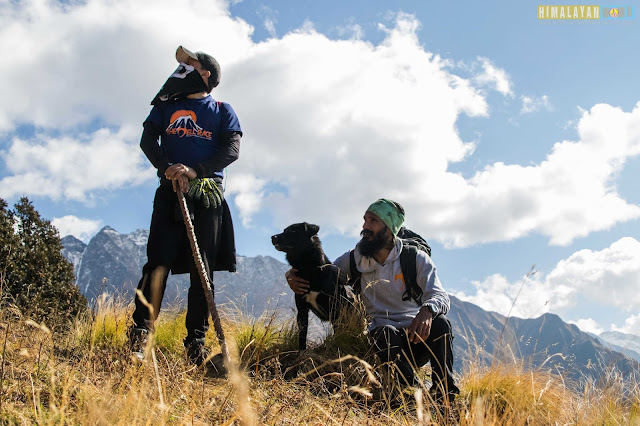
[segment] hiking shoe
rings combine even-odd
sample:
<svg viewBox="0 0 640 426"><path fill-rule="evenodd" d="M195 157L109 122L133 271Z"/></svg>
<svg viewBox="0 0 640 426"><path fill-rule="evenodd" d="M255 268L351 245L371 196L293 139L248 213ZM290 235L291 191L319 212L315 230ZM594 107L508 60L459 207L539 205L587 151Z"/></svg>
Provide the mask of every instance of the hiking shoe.
<svg viewBox="0 0 640 426"><path fill-rule="evenodd" d="M189 361L197 366L201 366L206 359L209 355L209 351L205 347L205 338L196 338L183 341L186 350L186 354Z"/></svg>
<svg viewBox="0 0 640 426"><path fill-rule="evenodd" d="M135 357L141 361L143 361L145 356L145 349L148 343L148 330L140 328L131 328L129 332L129 346L132 353Z"/></svg>
<svg viewBox="0 0 640 426"><path fill-rule="evenodd" d="M191 363L199 367L204 366L207 370L207 375L217 376L224 376L227 372L224 362L223 357L221 353L211 357L209 351L204 344L204 339L194 339L188 342L185 342L187 357Z"/></svg>

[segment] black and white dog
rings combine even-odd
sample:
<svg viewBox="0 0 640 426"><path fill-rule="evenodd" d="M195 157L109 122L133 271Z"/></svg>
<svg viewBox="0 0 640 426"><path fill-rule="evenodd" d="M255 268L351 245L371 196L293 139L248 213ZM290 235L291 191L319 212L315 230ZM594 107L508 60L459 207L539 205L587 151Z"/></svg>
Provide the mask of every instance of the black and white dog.
<svg viewBox="0 0 640 426"><path fill-rule="evenodd" d="M346 274L342 272L328 259L323 250L318 236L319 226L303 222L288 226L282 233L272 236L272 243L277 250L285 252L288 263L297 270L297 275L309 282L309 292L303 295L295 294L295 302L297 310L297 323L299 331L299 350L306 349L309 310L313 311L318 318L323 321L329 321L335 326L344 307L352 302L345 288Z"/></svg>

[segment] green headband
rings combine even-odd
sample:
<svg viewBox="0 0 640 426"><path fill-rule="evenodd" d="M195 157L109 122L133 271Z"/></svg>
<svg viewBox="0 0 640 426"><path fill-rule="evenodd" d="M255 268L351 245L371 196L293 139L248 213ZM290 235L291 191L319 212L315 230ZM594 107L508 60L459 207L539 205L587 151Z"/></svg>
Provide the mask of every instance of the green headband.
<svg viewBox="0 0 640 426"><path fill-rule="evenodd" d="M404 216L392 201L383 198L376 201L369 206L367 210L368 211L378 216L394 235L396 235L404 222Z"/></svg>

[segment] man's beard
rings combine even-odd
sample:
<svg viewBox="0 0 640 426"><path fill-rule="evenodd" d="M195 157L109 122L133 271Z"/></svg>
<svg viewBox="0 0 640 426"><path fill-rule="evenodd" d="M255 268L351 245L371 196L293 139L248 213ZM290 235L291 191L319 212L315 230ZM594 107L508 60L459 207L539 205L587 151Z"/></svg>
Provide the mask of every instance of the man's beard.
<svg viewBox="0 0 640 426"><path fill-rule="evenodd" d="M385 226L382 230L375 234L371 231L367 230L362 230L361 232L362 238L359 243L358 248L361 255L367 257L371 257L377 252L382 249L386 247L388 243L386 236L385 238L387 227ZM370 240L370 238L372 235L374 238Z"/></svg>

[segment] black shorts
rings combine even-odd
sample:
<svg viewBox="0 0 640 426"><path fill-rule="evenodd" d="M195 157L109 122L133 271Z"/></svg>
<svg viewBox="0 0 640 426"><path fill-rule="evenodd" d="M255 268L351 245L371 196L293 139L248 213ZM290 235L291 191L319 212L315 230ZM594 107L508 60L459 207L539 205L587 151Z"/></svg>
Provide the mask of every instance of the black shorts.
<svg viewBox="0 0 640 426"><path fill-rule="evenodd" d="M151 222L149 239L147 245L148 267L166 266L170 268L173 274L189 273L193 258L177 196L171 186L161 185L156 191ZM206 208L200 203L187 202L192 219L201 255L207 262L211 272L216 271L236 272L236 256L233 224L226 199L220 206Z"/></svg>

